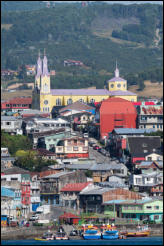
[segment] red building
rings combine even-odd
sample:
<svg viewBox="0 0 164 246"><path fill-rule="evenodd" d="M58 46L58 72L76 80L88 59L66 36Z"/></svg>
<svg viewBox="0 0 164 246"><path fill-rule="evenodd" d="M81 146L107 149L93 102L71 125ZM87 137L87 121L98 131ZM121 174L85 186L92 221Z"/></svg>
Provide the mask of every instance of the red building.
<svg viewBox="0 0 164 246"><path fill-rule="evenodd" d="M110 98L103 101L102 101L99 112L100 114L100 132L101 138L105 138L103 137L108 136L108 133L113 131L114 128L136 128L136 123L137 113L135 108L132 102L129 101L121 98Z"/></svg>
<svg viewBox="0 0 164 246"><path fill-rule="evenodd" d="M1 104L1 110L9 110L16 111L24 109L30 109L31 107L32 102L32 98L30 97L16 97L18 98L13 98L9 100L5 101L2 101Z"/></svg>
<svg viewBox="0 0 164 246"><path fill-rule="evenodd" d="M79 221L81 217L71 213L68 213L64 212L64 214L59 217L59 220L61 223L64 222L71 224L78 224Z"/></svg>
<svg viewBox="0 0 164 246"><path fill-rule="evenodd" d="M31 201L30 196L30 181L28 180L24 180L23 182L22 180L21 187L21 194L22 204L26 205L30 205Z"/></svg>

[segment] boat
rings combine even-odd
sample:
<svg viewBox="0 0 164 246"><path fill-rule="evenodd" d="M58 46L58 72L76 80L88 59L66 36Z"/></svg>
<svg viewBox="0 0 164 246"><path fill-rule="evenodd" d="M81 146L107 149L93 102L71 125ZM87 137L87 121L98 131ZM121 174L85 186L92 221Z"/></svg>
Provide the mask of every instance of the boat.
<svg viewBox="0 0 164 246"><path fill-rule="evenodd" d="M88 225L90 226L84 226L84 229L83 238L87 240L92 239L90 240L97 239L101 239L101 233L98 229L98 228L92 225Z"/></svg>
<svg viewBox="0 0 164 246"><path fill-rule="evenodd" d="M115 226L113 225L104 225L101 227L103 230L102 235L102 239L108 239L106 240L113 239L118 239L119 237L119 233Z"/></svg>
<svg viewBox="0 0 164 246"><path fill-rule="evenodd" d="M64 232L57 232L54 238L56 240L69 240L69 239L66 233Z"/></svg>
<svg viewBox="0 0 164 246"><path fill-rule="evenodd" d="M45 241L54 240L54 234L52 232L48 231L49 232L44 233L42 237L43 238L35 238L35 240L40 241Z"/></svg>
<svg viewBox="0 0 164 246"><path fill-rule="evenodd" d="M139 226L138 225L137 230L133 231L129 231L124 234L128 237L148 237L150 234L150 228L149 230L148 226Z"/></svg>

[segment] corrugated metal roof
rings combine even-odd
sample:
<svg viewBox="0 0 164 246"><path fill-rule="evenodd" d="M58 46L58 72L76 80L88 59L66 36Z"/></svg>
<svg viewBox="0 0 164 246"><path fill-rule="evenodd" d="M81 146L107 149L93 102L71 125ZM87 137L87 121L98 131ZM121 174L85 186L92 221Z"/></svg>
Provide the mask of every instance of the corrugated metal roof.
<svg viewBox="0 0 164 246"><path fill-rule="evenodd" d="M137 116L137 114L135 106L130 101L120 98L110 98L103 101L102 102L100 108L100 117L102 113L103 114L134 114Z"/></svg>
<svg viewBox="0 0 164 246"><path fill-rule="evenodd" d="M95 170L95 171L99 170L104 171L115 169L120 169L125 166L124 164L120 164L113 161L114 162L112 162L109 164L104 164L106 163L102 164L95 164L89 169L91 170Z"/></svg>
<svg viewBox="0 0 164 246"><path fill-rule="evenodd" d="M66 191L81 191L82 190L90 184L92 183L90 182L85 182L83 183L73 183L67 184L60 190L61 192Z"/></svg>
<svg viewBox="0 0 164 246"><path fill-rule="evenodd" d="M17 121L20 120L18 121L22 120L20 118L18 119L17 117L13 116L1 116L1 121Z"/></svg>
<svg viewBox="0 0 164 246"><path fill-rule="evenodd" d="M109 90L103 89L52 89L51 92L52 95L62 95L62 96L66 95L70 95L70 97L73 95L82 95L84 96L91 95L95 96L93 95L111 95L111 92L107 91Z"/></svg>
<svg viewBox="0 0 164 246"><path fill-rule="evenodd" d="M126 80L120 77L114 77L109 80L107 81L110 82L115 82L122 81L126 81Z"/></svg>
<svg viewBox="0 0 164 246"><path fill-rule="evenodd" d="M63 171L61 172L60 172L43 177L46 178L58 178L64 175L70 174L74 172L69 172Z"/></svg>
<svg viewBox="0 0 164 246"><path fill-rule="evenodd" d="M126 91L118 90L114 90L116 91L111 91L111 94L114 95L138 95L132 92L127 90Z"/></svg>
<svg viewBox="0 0 164 246"><path fill-rule="evenodd" d="M95 195L93 194L97 195L100 194L100 195L108 191L113 190L113 188L104 188L97 186L97 187L89 189L90 190L83 191L79 193L82 195Z"/></svg>
<svg viewBox="0 0 164 246"><path fill-rule="evenodd" d="M152 128L148 129L143 129L129 128L114 128L114 131L118 134L141 134L153 132L156 132L156 130Z"/></svg>
<svg viewBox="0 0 164 246"><path fill-rule="evenodd" d="M127 201L125 200L112 200L104 202L104 204L117 204Z"/></svg>

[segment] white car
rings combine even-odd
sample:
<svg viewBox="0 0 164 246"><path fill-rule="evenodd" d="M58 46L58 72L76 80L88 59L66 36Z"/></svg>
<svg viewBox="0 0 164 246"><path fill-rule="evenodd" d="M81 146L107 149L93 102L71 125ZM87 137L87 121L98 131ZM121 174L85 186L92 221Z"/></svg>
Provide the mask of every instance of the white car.
<svg viewBox="0 0 164 246"><path fill-rule="evenodd" d="M32 221L38 220L39 218L39 216L37 215L32 215L29 220Z"/></svg>

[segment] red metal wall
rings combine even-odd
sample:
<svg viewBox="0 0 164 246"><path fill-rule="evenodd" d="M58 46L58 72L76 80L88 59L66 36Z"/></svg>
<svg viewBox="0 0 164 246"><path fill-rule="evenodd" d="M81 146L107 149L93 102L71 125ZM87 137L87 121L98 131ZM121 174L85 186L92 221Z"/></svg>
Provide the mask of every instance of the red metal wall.
<svg viewBox="0 0 164 246"><path fill-rule="evenodd" d="M67 158L77 158L75 157L82 158L88 158L89 156L89 154L87 153L68 153L67 156Z"/></svg>
<svg viewBox="0 0 164 246"><path fill-rule="evenodd" d="M104 100L101 105L100 110L100 132L101 138L108 135L108 133L113 131L114 128L136 128L136 122L137 114L136 110L134 106L130 101L120 98L109 98L111 99Z"/></svg>

